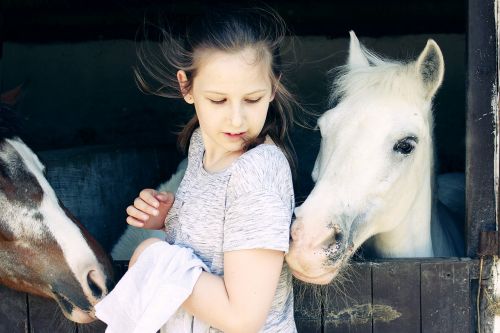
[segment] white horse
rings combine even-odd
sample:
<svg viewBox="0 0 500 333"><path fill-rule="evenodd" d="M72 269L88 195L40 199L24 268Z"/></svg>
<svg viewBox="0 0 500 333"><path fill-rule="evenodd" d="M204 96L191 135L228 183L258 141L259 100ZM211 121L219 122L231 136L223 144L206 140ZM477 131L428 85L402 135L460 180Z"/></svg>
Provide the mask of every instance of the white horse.
<svg viewBox="0 0 500 333"><path fill-rule="evenodd" d="M312 174L316 186L302 205L295 210L296 219L291 229L292 241L286 259L295 277L308 283L323 284L330 282L360 246L367 241L377 257L414 257L455 256L461 254L463 246L459 241L461 233L453 223L443 224L437 217L438 203L433 194L434 186L432 133L433 129L432 100L442 82L444 71L444 62L440 47L431 39L415 62L405 63L383 60L361 46L355 34L351 31L348 64L343 67L333 87L332 97L338 100L336 107L325 112L318 121L322 138L321 145Z"/></svg>

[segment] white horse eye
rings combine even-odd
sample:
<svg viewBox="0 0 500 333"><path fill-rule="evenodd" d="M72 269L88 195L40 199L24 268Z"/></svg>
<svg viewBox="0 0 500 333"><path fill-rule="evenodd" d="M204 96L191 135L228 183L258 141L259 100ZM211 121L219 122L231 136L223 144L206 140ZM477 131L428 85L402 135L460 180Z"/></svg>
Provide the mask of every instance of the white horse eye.
<svg viewBox="0 0 500 333"><path fill-rule="evenodd" d="M410 154L414 149L415 148L418 141L417 137L410 136L400 140L394 145L393 150L396 152L406 155Z"/></svg>

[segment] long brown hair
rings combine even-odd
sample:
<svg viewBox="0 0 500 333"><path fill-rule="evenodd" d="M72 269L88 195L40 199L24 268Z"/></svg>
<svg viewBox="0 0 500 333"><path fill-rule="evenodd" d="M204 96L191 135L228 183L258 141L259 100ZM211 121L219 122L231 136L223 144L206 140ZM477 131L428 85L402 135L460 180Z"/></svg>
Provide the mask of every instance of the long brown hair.
<svg viewBox="0 0 500 333"><path fill-rule="evenodd" d="M193 79L196 75L195 57L195 51L213 49L233 53L249 47L255 48L261 57L269 56L270 67L269 74L275 96L270 105L264 125L259 135L244 144L244 151L251 149L264 142L268 135L281 150L287 158L292 169L295 174L296 158L289 134L289 130L294 122L294 112L301 108L295 97L285 86L286 79L280 53L287 31L285 24L282 18L272 9L253 8L251 9L227 9L215 11L211 11L202 17L195 20L184 36L176 38L169 32L161 28L162 40L160 44L160 55L155 55L144 45L138 49L138 65L134 70L136 81L139 87L143 92L160 96L172 98L182 98L184 93L180 90L176 75L177 71L184 70L187 76L186 91L191 90ZM199 122L195 114L184 127L178 137L178 144L181 150L186 154L193 131L199 126Z"/></svg>

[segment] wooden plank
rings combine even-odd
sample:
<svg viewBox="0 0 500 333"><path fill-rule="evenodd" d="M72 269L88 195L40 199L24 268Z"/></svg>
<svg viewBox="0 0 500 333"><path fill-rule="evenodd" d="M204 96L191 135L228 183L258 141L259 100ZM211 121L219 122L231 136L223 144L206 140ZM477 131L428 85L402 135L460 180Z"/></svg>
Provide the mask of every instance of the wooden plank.
<svg viewBox="0 0 500 333"><path fill-rule="evenodd" d="M25 293L18 292L0 285L0 332L19 333L23 332L24 333L28 332L27 297Z"/></svg>
<svg viewBox="0 0 500 333"><path fill-rule="evenodd" d="M420 263L413 261L408 262L400 261L395 262L390 262L374 263L372 267L373 307L374 311L373 320L373 333L420 333Z"/></svg>
<svg viewBox="0 0 500 333"><path fill-rule="evenodd" d="M295 320L297 327L298 333L322 333L322 302L324 294L322 287L305 284L299 281L294 279L294 304Z"/></svg>
<svg viewBox="0 0 500 333"><path fill-rule="evenodd" d="M66 319L56 302L52 300L39 297L38 296L28 295L29 313L30 329L30 333L52 333L56 332L67 333L77 333L77 328L76 324Z"/></svg>
<svg viewBox="0 0 500 333"><path fill-rule="evenodd" d="M469 303L467 301L470 297L469 268L467 262L446 262L442 263L421 263L421 300L422 332L431 333L442 333L471 332L470 313Z"/></svg>
<svg viewBox="0 0 500 333"><path fill-rule="evenodd" d="M372 333L372 316L373 312L372 303L372 280L371 267L370 263L359 263L353 263L326 289L325 296L324 319L324 333L341 333L345 332L354 333Z"/></svg>

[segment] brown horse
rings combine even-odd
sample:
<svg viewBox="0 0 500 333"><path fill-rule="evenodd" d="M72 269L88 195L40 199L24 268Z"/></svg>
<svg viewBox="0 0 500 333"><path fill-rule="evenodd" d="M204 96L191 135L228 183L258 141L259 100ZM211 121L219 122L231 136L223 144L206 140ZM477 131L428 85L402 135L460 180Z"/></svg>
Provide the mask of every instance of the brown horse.
<svg viewBox="0 0 500 333"><path fill-rule="evenodd" d="M93 306L111 289L112 271L109 259L104 251L82 226L59 201L52 188L44 177L44 167L36 156L17 135L13 120L14 112L6 104L16 91L2 95L0 106L0 283L14 289L53 299L57 301L65 316L70 320L81 323L91 322L95 319Z"/></svg>

